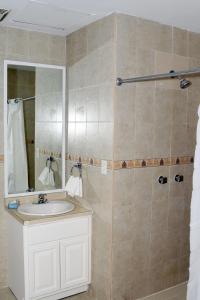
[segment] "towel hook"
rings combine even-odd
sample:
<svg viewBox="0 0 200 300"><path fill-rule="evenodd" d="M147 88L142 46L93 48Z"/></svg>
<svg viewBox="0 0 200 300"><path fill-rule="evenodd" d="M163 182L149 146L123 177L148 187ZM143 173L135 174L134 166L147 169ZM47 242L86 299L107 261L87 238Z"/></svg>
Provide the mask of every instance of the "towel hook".
<svg viewBox="0 0 200 300"><path fill-rule="evenodd" d="M55 160L53 156L51 156L47 158L46 161L46 167L48 167L48 161L49 163L49 170L52 170L52 164Z"/></svg>
<svg viewBox="0 0 200 300"><path fill-rule="evenodd" d="M71 170L70 174L71 173L72 176L73 174L73 170L74 168L78 168L79 172L79 175L81 179L82 177L82 163L78 162L76 163L72 166Z"/></svg>

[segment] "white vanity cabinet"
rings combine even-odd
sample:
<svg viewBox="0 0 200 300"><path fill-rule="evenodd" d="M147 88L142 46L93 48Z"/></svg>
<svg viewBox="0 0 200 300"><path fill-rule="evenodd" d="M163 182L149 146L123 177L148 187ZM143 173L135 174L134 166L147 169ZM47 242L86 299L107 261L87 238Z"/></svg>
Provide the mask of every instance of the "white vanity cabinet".
<svg viewBox="0 0 200 300"><path fill-rule="evenodd" d="M50 222L23 225L14 218L15 217L8 215L8 237L9 243L8 247L9 277L9 286L18 300L34 300L38 299L47 300L54 300L63 298L81 292L86 291L90 282L91 272L91 215L87 215Z"/></svg>

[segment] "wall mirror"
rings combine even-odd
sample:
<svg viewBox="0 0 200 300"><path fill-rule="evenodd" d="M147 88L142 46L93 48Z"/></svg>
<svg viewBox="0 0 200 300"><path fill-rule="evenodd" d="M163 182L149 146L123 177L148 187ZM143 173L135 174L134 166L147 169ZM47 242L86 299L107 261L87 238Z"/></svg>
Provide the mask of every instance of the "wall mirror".
<svg viewBox="0 0 200 300"><path fill-rule="evenodd" d="M4 159L5 169L5 197L10 197L18 195L25 195L63 191L65 184L65 67L58 66L10 61L6 60L4 63Z"/></svg>

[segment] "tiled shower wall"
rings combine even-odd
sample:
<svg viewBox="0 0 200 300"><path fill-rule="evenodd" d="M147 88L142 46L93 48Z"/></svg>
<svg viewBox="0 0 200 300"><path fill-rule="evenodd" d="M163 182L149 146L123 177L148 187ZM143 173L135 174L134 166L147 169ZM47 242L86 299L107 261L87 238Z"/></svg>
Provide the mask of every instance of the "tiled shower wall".
<svg viewBox="0 0 200 300"><path fill-rule="evenodd" d="M88 26L70 35L67 40L69 75L69 158L73 161L74 157L84 162L84 197L94 209L92 290L89 296L97 299L134 300L188 280L189 237L189 215L193 164L191 158L194 154L197 108L199 103L200 81L198 77L192 79L192 86L186 90L180 90L178 80L165 80L154 82L132 84L115 87L116 76L122 78L186 69L197 66L200 61L200 35L157 23L125 15L116 14ZM101 158L109 161L111 168L107 175L101 175L99 166ZM169 182L163 186L158 183L158 176L167 176ZM177 183L173 180L176 174L184 175L183 183ZM105 87L109 87L109 93L105 93ZM76 300L85 296L75 296ZM103 126L105 131L101 133Z"/></svg>
<svg viewBox="0 0 200 300"><path fill-rule="evenodd" d="M189 237L189 214L191 194L192 164L179 164L171 166L162 166L114 170L113 219L113 229L112 252L113 257L112 280L112 294L114 300L129 299L136 299L175 285L188 279ZM195 137L197 118L197 108L200 101L200 77L191 78L192 86L184 91L180 89L178 80L165 80L125 85L115 88L114 109L114 160L152 159L157 158L167 159L194 155ZM138 18L124 15L116 15L116 76L124 78L157 73L163 73L173 70L181 70L200 66L200 35ZM169 182L163 186L158 183L158 176L167 176ZM176 174L184 175L184 181L180 183L175 182L174 178Z"/></svg>
<svg viewBox="0 0 200 300"><path fill-rule="evenodd" d="M83 169L83 188L84 198L80 201L93 208L93 228L92 251L92 285L88 296L92 299L111 299L111 262L112 214L112 170L108 171L107 175L102 175L99 167L94 166L96 159L112 160L112 150L113 103L114 55L113 57L114 41L114 15L94 23L72 34L67 37L67 56L68 78L69 97L68 102L68 152L71 157L76 156L76 160L90 158L90 165L84 164ZM85 294L74 297L77 299L85 299ZM68 167L71 167L73 161L68 161Z"/></svg>
<svg viewBox="0 0 200 300"><path fill-rule="evenodd" d="M49 64L66 65L66 59L65 38L63 37L56 36L40 33L0 27L0 36L1 40L0 47L0 156L1 160L0 161L0 288L7 285L7 244L6 221L6 214L4 209L3 192L4 188L3 169L3 163L2 159L3 151L3 82L4 84L3 75L3 63L4 59L7 59L23 61L41 63Z"/></svg>

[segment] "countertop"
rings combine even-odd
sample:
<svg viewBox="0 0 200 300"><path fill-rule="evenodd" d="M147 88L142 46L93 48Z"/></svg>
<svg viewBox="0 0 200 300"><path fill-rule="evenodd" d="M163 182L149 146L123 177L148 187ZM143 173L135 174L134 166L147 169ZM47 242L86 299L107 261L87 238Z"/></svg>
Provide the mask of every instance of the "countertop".
<svg viewBox="0 0 200 300"><path fill-rule="evenodd" d="M58 215L46 216L35 216L22 214L17 211L17 209L9 209L6 207L7 212L23 225L30 225L48 222L50 222L62 220L68 218L72 218L81 216L86 215L91 215L93 210L85 208L82 206L70 200L70 201L67 199L64 200L63 198L63 201L68 201L74 204L76 206L75 207L72 211L62 214Z"/></svg>

